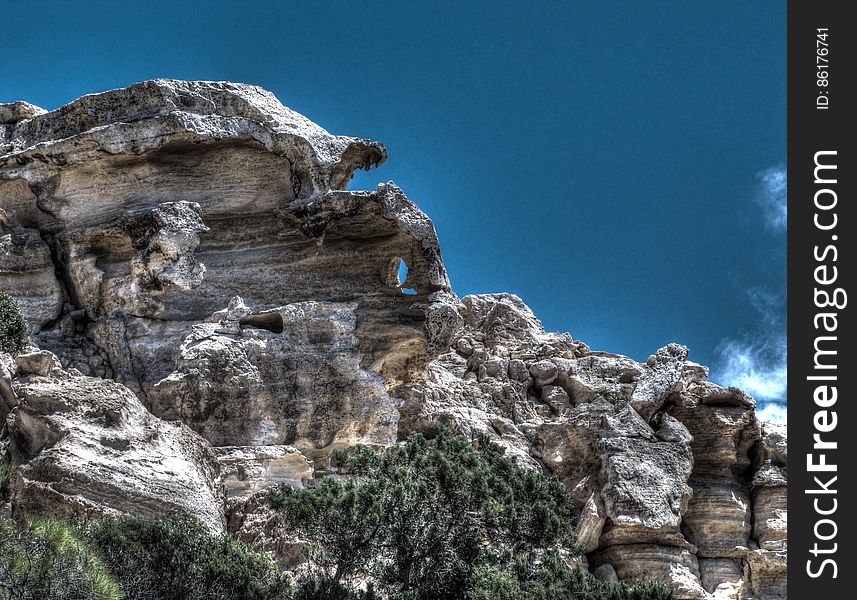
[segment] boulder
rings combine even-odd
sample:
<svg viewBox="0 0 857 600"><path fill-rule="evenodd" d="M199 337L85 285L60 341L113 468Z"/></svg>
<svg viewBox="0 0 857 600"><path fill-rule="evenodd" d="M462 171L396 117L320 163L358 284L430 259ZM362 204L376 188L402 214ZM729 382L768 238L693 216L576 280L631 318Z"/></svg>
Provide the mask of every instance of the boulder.
<svg viewBox="0 0 857 600"><path fill-rule="evenodd" d="M216 533L224 530L223 487L216 458L208 443L184 425L162 421L148 412L130 390L113 381L77 375L54 366L48 376L31 374L16 378L12 384L19 402L7 418L8 456L13 466L7 486L15 517L55 516L88 519L106 515L125 514L143 518L152 518L175 511L186 512L198 518Z"/></svg>

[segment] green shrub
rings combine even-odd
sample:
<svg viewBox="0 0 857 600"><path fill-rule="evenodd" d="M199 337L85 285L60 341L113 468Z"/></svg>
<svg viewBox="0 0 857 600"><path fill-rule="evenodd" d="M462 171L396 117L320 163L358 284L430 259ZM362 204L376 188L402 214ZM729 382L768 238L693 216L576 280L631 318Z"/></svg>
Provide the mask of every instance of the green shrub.
<svg viewBox="0 0 857 600"><path fill-rule="evenodd" d="M371 585L367 590L357 589L352 589L340 583L334 581L332 577L321 575L306 575L299 579L290 600L381 600L381 597L377 595Z"/></svg>
<svg viewBox="0 0 857 600"><path fill-rule="evenodd" d="M42 520L31 522L28 527L19 528L7 519L0 517L0 600L119 600L122 596L118 583L98 557L92 552L81 529L55 520Z"/></svg>
<svg viewBox="0 0 857 600"><path fill-rule="evenodd" d="M129 518L118 518L105 521L91 530L89 537L107 565L118 577L123 590L129 600L194 600L227 598L237 600L262 600L288 598L289 584L268 558L250 550L244 545L226 536L213 535L203 524L189 516L175 515L150 522Z"/></svg>
<svg viewBox="0 0 857 600"><path fill-rule="evenodd" d="M489 566L483 566L477 572L473 591L467 596L468 600L672 600L674 595L661 584L643 583L632 586L618 582L610 583L600 581L576 569L568 567L555 553L546 556L543 564L523 580L519 579L512 573Z"/></svg>
<svg viewBox="0 0 857 600"><path fill-rule="evenodd" d="M4 292L0 292L0 350L14 356L21 353L25 348L27 344L27 326L18 304L13 298Z"/></svg>
<svg viewBox="0 0 857 600"><path fill-rule="evenodd" d="M406 442L378 453L362 446L351 454L337 453L336 458L353 477L345 481L328 478L316 486L297 491L283 485L272 494L271 505L280 511L286 530L306 540L306 554L317 567L315 584L324 584L337 593L357 589L357 584L368 579L375 582L383 595L394 600L491 599L660 600L672 598L663 588L628 587L622 584L604 584L565 565L557 556L579 552L573 533L575 521L571 501L563 485L557 479L519 468L498 446L482 439L475 448L466 440L441 427L434 440L413 434ZM321 595L308 598L345 598L349 596Z"/></svg>

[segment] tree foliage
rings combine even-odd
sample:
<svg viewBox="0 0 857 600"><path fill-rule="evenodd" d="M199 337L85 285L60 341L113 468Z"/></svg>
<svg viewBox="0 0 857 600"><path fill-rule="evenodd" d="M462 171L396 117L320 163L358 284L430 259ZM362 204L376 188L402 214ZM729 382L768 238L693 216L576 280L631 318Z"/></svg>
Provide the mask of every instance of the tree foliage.
<svg viewBox="0 0 857 600"><path fill-rule="evenodd" d="M318 568L317 577L343 589L355 589L359 582L373 580L387 597L403 600L487 598L567 598L577 600L660 600L671 597L660 588L637 598L627 586L590 581L560 559L578 552L574 536L574 511L569 497L560 481L535 471L521 469L496 445L480 439L476 446L442 428L432 440L418 434L380 454L362 446L350 455L339 453L336 457L352 477L346 480L327 478L316 486L297 491L283 485L272 496L272 506L280 510L285 527L305 540L307 555Z"/></svg>
<svg viewBox="0 0 857 600"><path fill-rule="evenodd" d="M25 348L27 344L27 325L19 306L17 302L10 296L4 292L0 292L0 350L14 356L21 353Z"/></svg>
<svg viewBox="0 0 857 600"><path fill-rule="evenodd" d="M513 572L505 571L489 565L482 566L477 571L473 590L467 595L468 600L672 600L674 595L662 585L648 582L630 586L626 584L602 582L575 569L570 569L556 554L550 554L538 568L521 577Z"/></svg>
<svg viewBox="0 0 857 600"><path fill-rule="evenodd" d="M264 556L251 551L244 545L224 535L215 535L194 518L183 515L175 515L150 522L126 517L108 520L93 528L90 535L94 548L113 572L117 574L127 598L143 600L200 600L204 599L261 600L288 598L288 581L279 573L271 560Z"/></svg>
<svg viewBox="0 0 857 600"><path fill-rule="evenodd" d="M0 600L117 600L122 597L118 582L97 555L91 551L81 528L53 520L37 520L24 527L17 527L8 519L0 518Z"/></svg>

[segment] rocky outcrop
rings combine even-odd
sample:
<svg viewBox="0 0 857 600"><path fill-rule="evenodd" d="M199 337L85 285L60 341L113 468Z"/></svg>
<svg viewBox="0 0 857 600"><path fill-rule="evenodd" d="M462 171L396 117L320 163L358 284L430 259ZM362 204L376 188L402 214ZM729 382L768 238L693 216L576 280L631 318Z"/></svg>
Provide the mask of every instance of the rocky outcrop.
<svg viewBox="0 0 857 600"><path fill-rule="evenodd" d="M14 516L22 518L44 514L87 519L103 515L128 514L149 518L178 510L191 513L215 531L222 531L225 525L223 491L217 460L210 446L181 422L164 422L148 412L130 390L111 380L88 377L62 369L57 358L47 350L17 356L11 383L14 408L4 412L7 459L11 465L6 493L12 505Z"/></svg>
<svg viewBox="0 0 857 600"><path fill-rule="evenodd" d="M753 400L737 389L723 388L707 381L707 369L687 360L687 349L674 343L659 350L642 364L620 355L596 352L569 337L548 334L520 299L506 294L463 298L464 325L451 350L428 364L426 382L409 387L400 422L400 434L412 430L428 431L439 421L468 436L484 435L505 446L524 465L545 469L561 478L582 509L577 533L593 571L615 572L620 579L652 578L669 582L679 598L720 598L736 600L780 594L779 572L765 545L784 550L785 528L784 430L775 426L761 427L755 416Z"/></svg>
<svg viewBox="0 0 857 600"><path fill-rule="evenodd" d="M417 430L429 434L441 423L473 439L483 435L503 445L521 465L559 476L581 509L577 532L593 575L608 580L656 579L670 584L679 599L759 600L785 597L785 430L757 422L751 397L707 381L707 369L688 360L688 348L670 343L641 363L621 355L595 351L569 335L546 332L526 303L510 293L455 297L445 270L433 224L392 182L371 191L346 191L354 170L380 165L387 157L383 144L330 134L256 87L238 84L157 80L82 98L51 113L23 103L0 105L0 287L21 302L34 344L46 350L0 362L0 409L6 420L0 450L16 462L7 490L16 513L92 514L126 513L149 516L181 508L275 556L282 565L300 559L296 545L276 534L279 522L267 503L269 488L282 482L299 488L329 474L332 450L362 444L385 447Z"/></svg>

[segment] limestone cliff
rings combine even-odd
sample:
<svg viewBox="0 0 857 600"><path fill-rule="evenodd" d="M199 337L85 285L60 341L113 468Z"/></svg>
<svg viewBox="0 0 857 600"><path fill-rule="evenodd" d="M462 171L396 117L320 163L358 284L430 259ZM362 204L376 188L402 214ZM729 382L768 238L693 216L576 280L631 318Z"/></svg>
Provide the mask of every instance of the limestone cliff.
<svg viewBox="0 0 857 600"><path fill-rule="evenodd" d="M355 169L381 165L387 152L381 143L330 134L255 86L225 83L156 80L79 99L50 113L23 102L0 105L0 288L20 301L35 348L15 360L0 356L0 449L14 464L6 486L13 514L155 515L179 508L287 559L288 548L270 547L264 489L284 481L298 487L326 474L331 450L360 443L386 447L414 430L428 433L440 422L467 436L482 433L504 445L520 464L558 475L580 506L579 536L594 576L627 580L651 577L671 584L679 598L767 599L785 597L785 429L757 421L754 401L743 392L706 382L707 369L688 360L688 349L671 343L642 364L620 355L594 351L568 334L547 333L531 310L516 296L504 294L457 297L451 290L433 224L392 182L371 191L346 191ZM406 281L398 281L401 261L408 267Z"/></svg>

